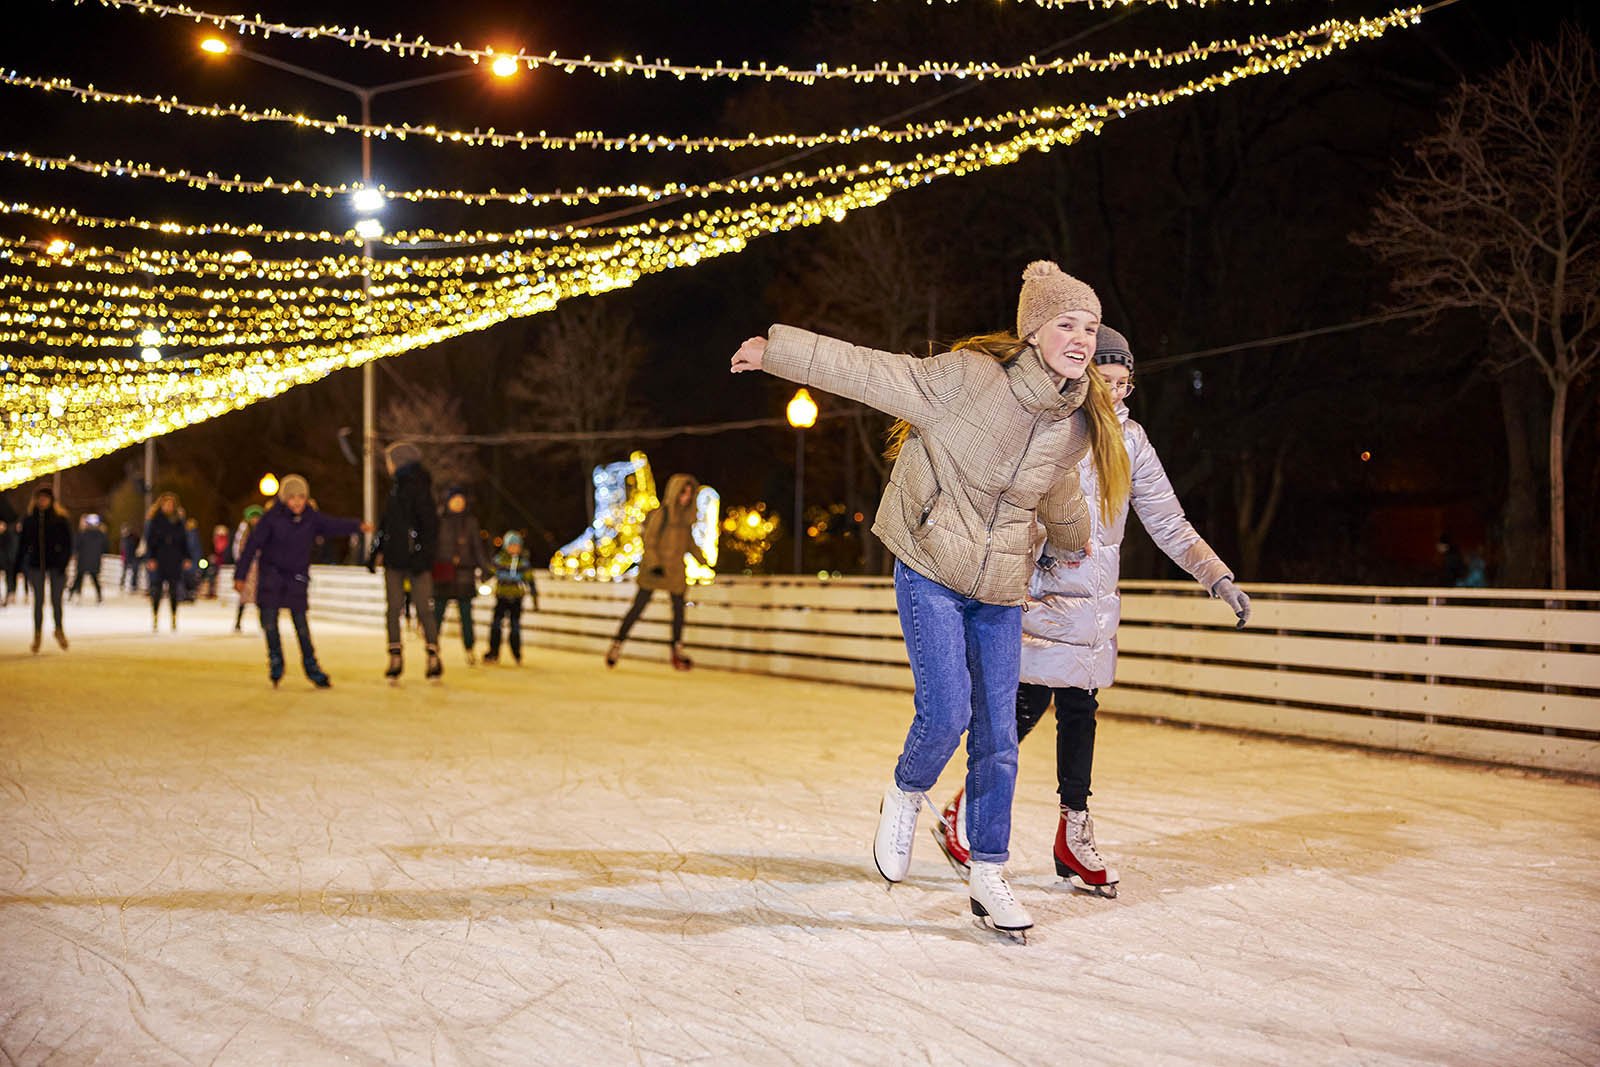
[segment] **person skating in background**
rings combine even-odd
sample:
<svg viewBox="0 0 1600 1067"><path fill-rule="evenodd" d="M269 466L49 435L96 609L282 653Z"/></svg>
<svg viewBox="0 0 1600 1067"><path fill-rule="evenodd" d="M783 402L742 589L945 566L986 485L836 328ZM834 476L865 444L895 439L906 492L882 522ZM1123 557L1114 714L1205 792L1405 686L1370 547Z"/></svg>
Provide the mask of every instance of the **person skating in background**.
<svg viewBox="0 0 1600 1067"><path fill-rule="evenodd" d="M208 555L209 565L205 594L209 598L216 599L218 583L224 567L232 565L235 561L232 552L232 537L226 525L218 524L213 527Z"/></svg>
<svg viewBox="0 0 1600 1067"><path fill-rule="evenodd" d="M199 588L204 576L207 556L198 520L185 513L184 524L189 561L185 568L183 587L183 599L186 603L195 601L198 597Z"/></svg>
<svg viewBox="0 0 1600 1067"><path fill-rule="evenodd" d="M186 573L192 563L188 539L177 495L167 492L160 495L148 514L143 538L145 565L149 581L149 592L152 608L152 632L159 631L159 610L164 589L170 604L170 624L172 631L177 629L178 608Z"/></svg>
<svg viewBox="0 0 1600 1067"><path fill-rule="evenodd" d="M0 607L7 607L15 595L15 573L13 568L19 545L19 517L6 494L0 491L0 580L5 584L0 589Z"/></svg>
<svg viewBox="0 0 1600 1067"><path fill-rule="evenodd" d="M405 602L408 583L424 635L427 656L426 677L433 679L442 676L442 664L438 652L438 628L432 605L433 586L432 571L438 547L438 517L433 503L431 478L421 462L421 451L407 441L390 444L385 453L385 466L393 481L368 562L369 568L384 567L388 664L384 676L396 682L403 671L403 650L400 618Z"/></svg>
<svg viewBox="0 0 1600 1067"><path fill-rule="evenodd" d="M123 573L119 588L125 587L130 594L137 592L140 566L138 557L139 535L130 524L124 523L121 528L119 543L120 556L123 567Z"/></svg>
<svg viewBox="0 0 1600 1067"><path fill-rule="evenodd" d="M80 598L86 578L93 584L97 603L103 603L103 593L100 578L100 571L103 559L108 547L106 537L98 516L90 514L82 517L75 543L76 572L70 591L70 598Z"/></svg>
<svg viewBox="0 0 1600 1067"><path fill-rule="evenodd" d="M475 516L469 511L466 489L452 486L447 492L445 509L439 517L437 553L433 567L433 611L436 631L441 630L448 602L454 600L457 604L466 659L469 665L476 663L474 653L475 637L472 613L472 601L477 592L478 574L489 572L491 565L483 541L482 530Z"/></svg>
<svg viewBox="0 0 1600 1067"><path fill-rule="evenodd" d="M1097 692L1114 681L1120 613L1119 576L1120 552L1130 507L1159 548L1234 612L1241 628L1250 616L1250 598L1235 586L1232 572L1188 521L1145 429L1130 417L1124 400L1132 392L1134 359L1125 337L1103 325L1096 338L1095 365L1114 397L1132 477L1129 498L1110 521L1091 512L1093 551L1081 564L1052 560L1047 554L1034 569L1029 586L1029 610L1024 613L1020 678L1016 710L1019 741L1027 736L1054 701L1056 727L1056 768L1060 810L1053 850L1056 872L1079 888L1114 897L1119 877L1099 853L1088 808L1096 731ZM963 791L944 810L943 826L934 832L952 865L964 870L970 854ZM1091 456L1079 462L1078 477L1086 495L1096 492L1098 474Z"/></svg>
<svg viewBox="0 0 1600 1067"><path fill-rule="evenodd" d="M73 532L68 514L56 503L53 490L42 485L36 492L33 505L20 523L18 549L9 569L12 577L20 571L25 577L32 595L34 628L31 651L37 653L41 648L44 605L48 586L55 640L64 651L69 645L63 626L63 598L66 568L72 556Z"/></svg>
<svg viewBox="0 0 1600 1067"><path fill-rule="evenodd" d="M242 558L250 536L264 515L264 509L258 505L251 505L245 508L242 518L234 534L232 545L232 555L235 560ZM240 596L233 628L236 633L242 631L242 620L247 607L256 603L257 576L253 567L246 573L243 588L239 588L237 580L234 585Z"/></svg>
<svg viewBox="0 0 1600 1067"><path fill-rule="evenodd" d="M692 529L697 513L696 499L699 489L698 480L690 474L678 473L669 477L661 505L646 516L642 530L643 552L637 574L635 599L623 617L605 658L607 667L614 667L620 658L624 643L656 590L666 591L672 610L670 658L675 669L686 670L694 665L683 649L685 604L688 585L685 555L690 554L702 564L706 563L703 553L693 539Z"/></svg>
<svg viewBox="0 0 1600 1067"><path fill-rule="evenodd" d="M242 592L252 564L257 566L256 602L268 652L269 678L275 688L283 676L285 664L279 627L280 612L287 609L295 631L307 677L317 688L328 688L332 682L317 661L307 619L311 559L316 540L341 538L372 529L360 520L328 516L309 504L309 485L304 477L290 473L281 480L277 504L261 518L235 568L234 585Z"/></svg>
<svg viewBox="0 0 1600 1067"><path fill-rule="evenodd" d="M502 547L493 560L496 603L490 627L488 652L484 657L484 663L498 663L501 643L502 622L506 622L510 651L516 663L521 665L521 619L524 595L532 595L534 610L538 611L538 600L533 568L524 555L521 535L515 531L507 531L502 540Z"/></svg>
<svg viewBox="0 0 1600 1067"><path fill-rule="evenodd" d="M865 403L900 419L890 447L896 461L872 530L894 554L897 605L915 683L915 714L882 804L873 851L878 870L891 885L907 876L919 811L966 730L972 845L968 882L971 911L1005 933L1021 933L1033 924L1004 879L1017 765L1016 707L1023 605L1035 556L1031 537L1036 517L1043 520L1051 553L1065 561L1083 558L1090 545L1089 507L1078 485L1077 466L1092 443L1111 443L1121 436L1113 400L1100 377L1087 373L1101 306L1091 287L1042 260L1024 270L1015 333L969 339L949 352L923 359L871 350L785 326L773 326L769 340L751 337L733 358L733 371L761 370ZM1095 451L1101 513L1114 515L1129 492L1127 455L1103 446Z"/></svg>

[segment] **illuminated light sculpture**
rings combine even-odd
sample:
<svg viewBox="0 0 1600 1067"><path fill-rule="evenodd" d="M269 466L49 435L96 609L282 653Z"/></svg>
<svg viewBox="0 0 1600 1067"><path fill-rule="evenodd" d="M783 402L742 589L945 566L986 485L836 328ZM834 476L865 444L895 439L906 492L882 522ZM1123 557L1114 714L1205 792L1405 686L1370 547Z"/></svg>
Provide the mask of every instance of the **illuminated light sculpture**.
<svg viewBox="0 0 1600 1067"><path fill-rule="evenodd" d="M752 568L759 567L775 541L781 522L780 517L768 515L765 503L758 503L752 507L734 506L729 508L722 522L721 527L729 548L744 556L746 567Z"/></svg>
<svg viewBox="0 0 1600 1067"><path fill-rule="evenodd" d="M577 580L620 581L638 566L643 556L642 530L646 516L660 506L652 471L645 453L635 450L628 459L596 467L592 475L595 488L595 519L584 533L555 552L549 565L553 577ZM711 584L715 577L720 496L712 487L702 486L696 499L696 518L691 530L693 538L711 566L703 566L689 554L684 555L689 585Z"/></svg>

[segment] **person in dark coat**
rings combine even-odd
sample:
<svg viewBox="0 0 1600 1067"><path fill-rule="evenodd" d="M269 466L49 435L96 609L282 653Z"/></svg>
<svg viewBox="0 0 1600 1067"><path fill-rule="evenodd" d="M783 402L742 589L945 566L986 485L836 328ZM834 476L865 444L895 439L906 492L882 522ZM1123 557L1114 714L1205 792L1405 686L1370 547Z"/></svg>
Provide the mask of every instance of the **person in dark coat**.
<svg viewBox="0 0 1600 1067"><path fill-rule="evenodd" d="M69 595L74 598L81 597L84 581L86 577L92 582L98 603L103 603L103 593L100 580L100 572L102 561L108 547L106 537L97 515L85 515L81 521L75 544L77 568Z"/></svg>
<svg viewBox="0 0 1600 1067"><path fill-rule="evenodd" d="M6 494L0 492L0 575L3 575L5 586L0 592L0 607L7 606L15 596L15 576L13 565L17 557L19 542L18 527L19 517Z"/></svg>
<svg viewBox="0 0 1600 1067"><path fill-rule="evenodd" d="M408 442L394 442L385 452L385 465L393 481L368 562L369 569L384 568L386 599L386 623L389 658L385 676L395 682L403 671L400 619L408 582L425 638L427 655L426 677L437 678L443 673L438 653L438 624L432 607L433 587L432 570L438 546L438 520L433 501L431 477L422 464L420 449Z"/></svg>
<svg viewBox="0 0 1600 1067"><path fill-rule="evenodd" d="M448 489L445 511L440 515L438 549L433 567L434 589L434 615L437 628L441 629L448 602L453 599L457 603L466 658L469 665L475 663L474 649L475 637L471 606L477 591L477 577L480 572L490 572L493 567L485 549L480 524L468 508L467 491L459 486Z"/></svg>
<svg viewBox="0 0 1600 1067"><path fill-rule="evenodd" d="M73 531L67 513L57 505L52 488L41 486L36 493L34 504L22 521L19 533L19 548L9 570L13 578L18 571L24 574L33 596L34 629L31 651L37 653L41 648L45 590L48 583L56 641L63 650L69 647L63 627L62 606L66 569L72 554Z"/></svg>
<svg viewBox="0 0 1600 1067"><path fill-rule="evenodd" d="M120 541L120 553L123 566L123 576L128 592L137 592L139 565L138 556L139 536L129 524L122 524Z"/></svg>
<svg viewBox="0 0 1600 1067"><path fill-rule="evenodd" d="M143 538L145 566L148 575L152 612L152 632L158 631L160 602L164 588L170 604L171 628L176 631L179 600L182 596L186 570L191 562L188 537L176 494L169 492L161 494L149 512Z"/></svg>
<svg viewBox="0 0 1600 1067"><path fill-rule="evenodd" d="M276 687L284 674L284 659L278 622L280 610L288 610L295 630L307 678L318 688L328 688L332 682L318 664L307 621L310 562L317 539L344 538L371 528L357 519L331 517L310 506L308 481L300 475L289 474L280 482L279 505L266 511L250 536L235 568L235 586L242 594L252 562L257 564L256 601L268 652L270 682Z"/></svg>

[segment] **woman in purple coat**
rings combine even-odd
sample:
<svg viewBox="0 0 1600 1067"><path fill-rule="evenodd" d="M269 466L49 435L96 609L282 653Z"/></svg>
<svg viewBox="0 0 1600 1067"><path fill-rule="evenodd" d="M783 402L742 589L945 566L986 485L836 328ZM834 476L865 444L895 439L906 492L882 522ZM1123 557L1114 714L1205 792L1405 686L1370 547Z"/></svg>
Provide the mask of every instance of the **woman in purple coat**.
<svg viewBox="0 0 1600 1067"><path fill-rule="evenodd" d="M309 567L316 540L344 538L371 528L358 520L327 516L309 505L309 487L302 475L286 475L280 484L279 505L268 510L251 533L236 564L234 587L242 592L252 563L258 564L256 601L267 645L270 678L275 688L284 674L284 658L278 624L279 609L288 609L296 633L307 678L318 688L329 688L331 681L318 665L307 622Z"/></svg>

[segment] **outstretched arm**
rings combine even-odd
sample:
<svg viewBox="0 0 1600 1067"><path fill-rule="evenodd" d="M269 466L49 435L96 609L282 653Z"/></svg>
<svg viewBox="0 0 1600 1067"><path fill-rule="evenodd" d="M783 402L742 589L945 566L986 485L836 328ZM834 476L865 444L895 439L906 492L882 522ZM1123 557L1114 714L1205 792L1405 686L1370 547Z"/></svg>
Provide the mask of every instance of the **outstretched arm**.
<svg viewBox="0 0 1600 1067"><path fill-rule="evenodd" d="M753 338L747 340L733 357L731 371L764 370L779 377L818 388L857 401L918 426L925 426L936 420L950 400L960 392L969 355L958 350L923 359L863 347L789 326L773 325L769 339Z"/></svg>

